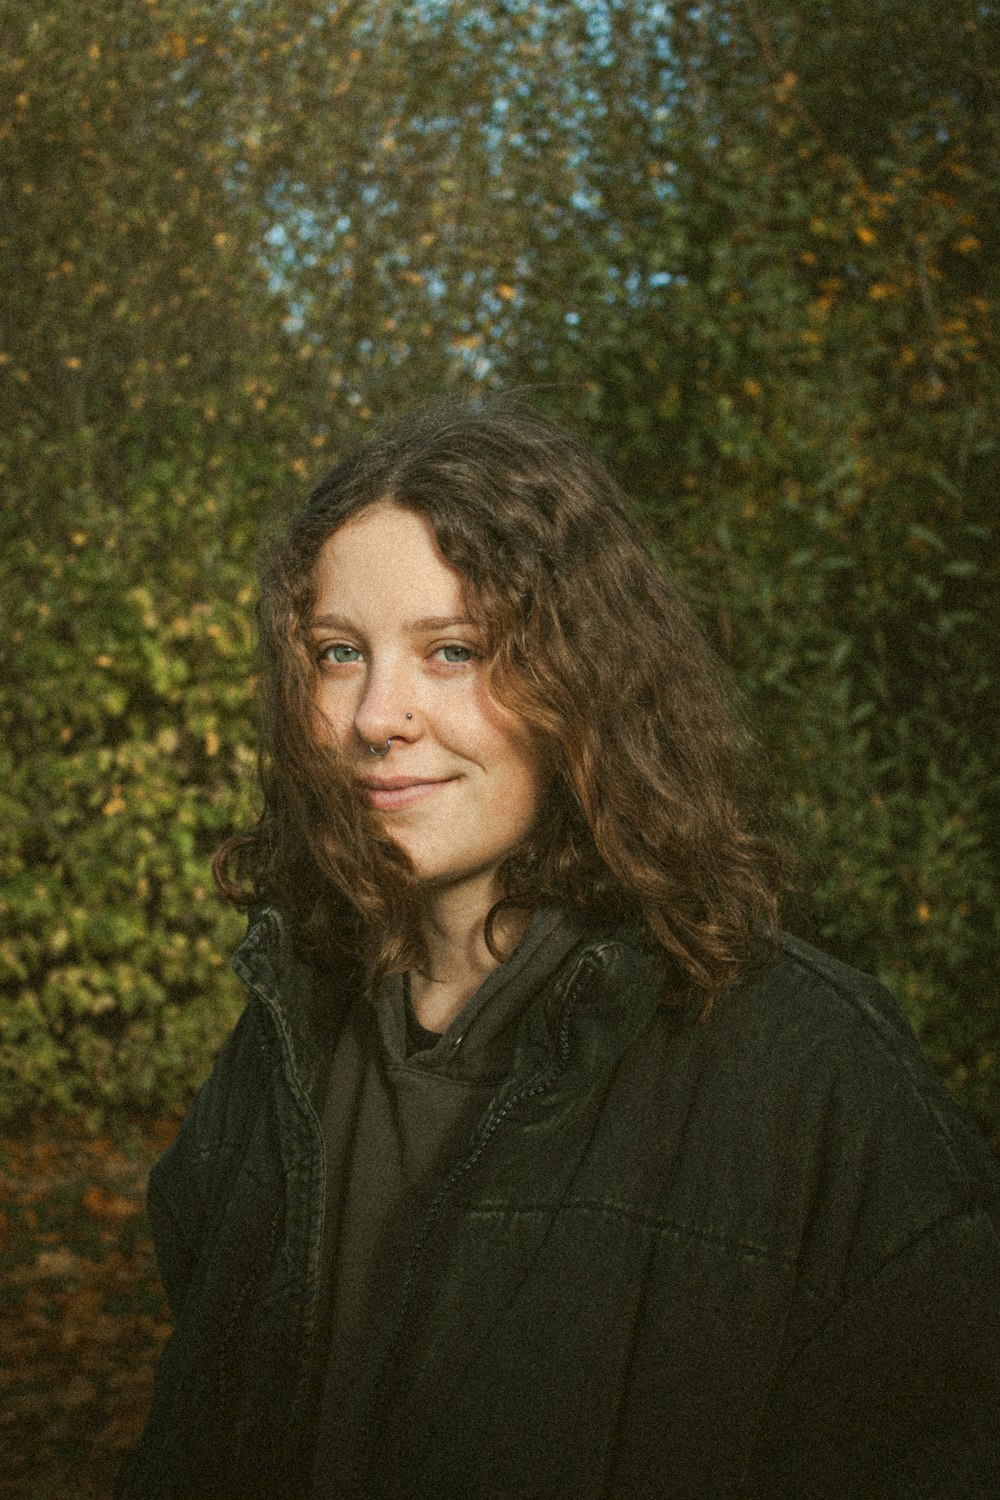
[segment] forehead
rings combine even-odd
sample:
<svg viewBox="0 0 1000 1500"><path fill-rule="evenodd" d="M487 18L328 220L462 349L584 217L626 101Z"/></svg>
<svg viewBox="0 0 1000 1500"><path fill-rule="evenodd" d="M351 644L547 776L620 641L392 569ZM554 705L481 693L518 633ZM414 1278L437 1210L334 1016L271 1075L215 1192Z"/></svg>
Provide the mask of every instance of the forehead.
<svg viewBox="0 0 1000 1500"><path fill-rule="evenodd" d="M448 614L461 610L463 599L463 576L442 556L430 523L421 515L388 502L381 502L347 521L327 538L317 558L314 577L316 613L337 612Z"/></svg>

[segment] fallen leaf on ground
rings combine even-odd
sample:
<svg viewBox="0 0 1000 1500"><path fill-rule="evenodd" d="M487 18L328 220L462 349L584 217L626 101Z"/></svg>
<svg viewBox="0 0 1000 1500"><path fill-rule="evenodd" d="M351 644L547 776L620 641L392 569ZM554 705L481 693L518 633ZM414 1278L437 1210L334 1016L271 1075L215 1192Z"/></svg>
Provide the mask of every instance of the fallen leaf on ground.
<svg viewBox="0 0 1000 1500"><path fill-rule="evenodd" d="M171 1328L144 1215L145 1182L149 1167L171 1141L176 1122L132 1123L127 1140L88 1136L61 1121L39 1119L22 1129L0 1133L0 1191L5 1205L0 1214L0 1442L0 1500L108 1500L122 1457L139 1435L152 1394L154 1363Z"/></svg>

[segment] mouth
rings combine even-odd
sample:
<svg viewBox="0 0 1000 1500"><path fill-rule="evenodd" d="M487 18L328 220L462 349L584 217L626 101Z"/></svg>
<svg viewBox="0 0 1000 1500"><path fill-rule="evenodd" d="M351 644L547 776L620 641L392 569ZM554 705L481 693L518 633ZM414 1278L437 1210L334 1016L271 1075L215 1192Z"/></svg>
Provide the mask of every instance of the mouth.
<svg viewBox="0 0 1000 1500"><path fill-rule="evenodd" d="M366 777L362 781L370 805L381 811L397 810L410 807L448 786L455 778L427 779L407 777L388 777L384 778Z"/></svg>

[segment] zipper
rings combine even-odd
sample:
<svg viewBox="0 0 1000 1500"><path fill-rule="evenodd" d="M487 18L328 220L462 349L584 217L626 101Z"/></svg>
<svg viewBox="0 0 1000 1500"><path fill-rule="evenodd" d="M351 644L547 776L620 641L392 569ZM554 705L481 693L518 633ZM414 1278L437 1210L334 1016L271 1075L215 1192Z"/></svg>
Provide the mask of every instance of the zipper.
<svg viewBox="0 0 1000 1500"><path fill-rule="evenodd" d="M565 1068L569 1053L569 1030L571 1011L587 978L597 970L600 960L592 953L586 953L567 982L560 1009L554 1058L547 1067L512 1093L496 1109L492 1106L468 1153L451 1170L429 1205L409 1257L401 1283L398 1311L386 1348L381 1370L372 1386L370 1408L373 1414L367 1425L368 1429L354 1451L367 1472L369 1452L379 1425L376 1415L411 1308L416 1282L424 1255L447 1201L458 1185L479 1162L490 1143L514 1109L526 1100L547 1092Z"/></svg>

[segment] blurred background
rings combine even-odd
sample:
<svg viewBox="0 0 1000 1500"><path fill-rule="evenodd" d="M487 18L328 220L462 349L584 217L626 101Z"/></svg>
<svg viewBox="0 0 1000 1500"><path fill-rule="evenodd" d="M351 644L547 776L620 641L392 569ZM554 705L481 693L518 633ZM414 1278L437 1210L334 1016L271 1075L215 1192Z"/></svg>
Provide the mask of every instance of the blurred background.
<svg viewBox="0 0 1000 1500"><path fill-rule="evenodd" d="M139 1425L165 1323L141 1211L141 1183L242 1004L227 960L243 924L213 897L207 863L224 834L254 817L253 571L266 527L347 449L402 407L436 395L512 390L582 433L622 482L735 676L805 857L789 926L888 983L908 1011L935 1066L999 1149L1000 549L997 542L1000 8L993 0L550 0L343 0L6 0L0 24L0 541L0 1235L3 1497L100 1496Z"/></svg>

